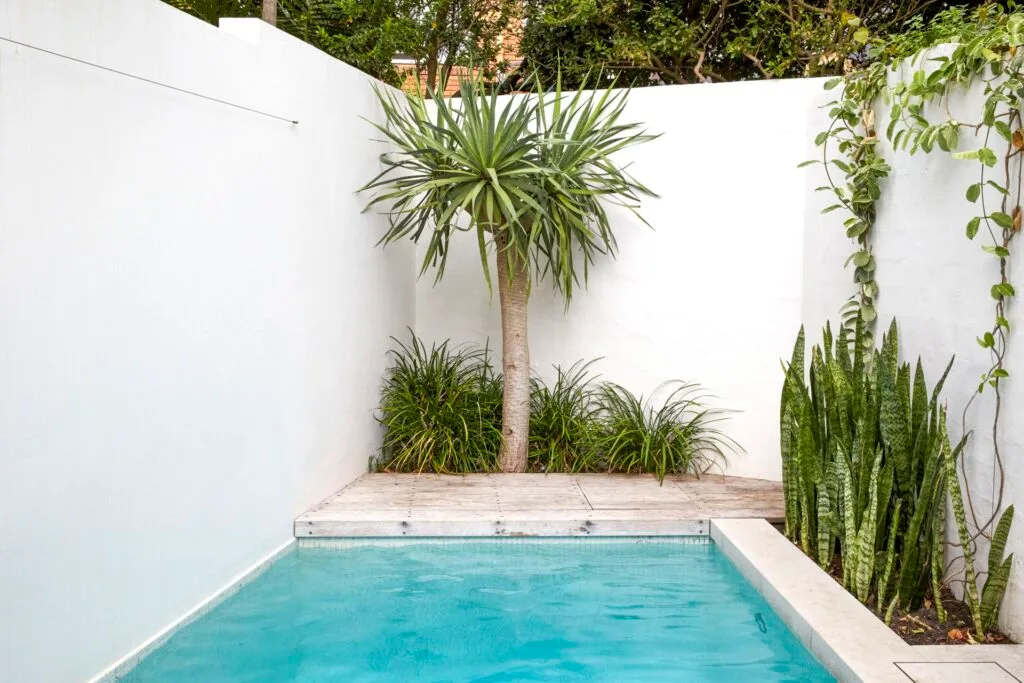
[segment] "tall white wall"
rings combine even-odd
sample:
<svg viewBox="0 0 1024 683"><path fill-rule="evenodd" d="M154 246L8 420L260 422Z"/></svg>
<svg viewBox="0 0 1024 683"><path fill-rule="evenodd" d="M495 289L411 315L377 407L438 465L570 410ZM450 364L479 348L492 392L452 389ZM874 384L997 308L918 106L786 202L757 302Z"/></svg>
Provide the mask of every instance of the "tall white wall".
<svg viewBox="0 0 1024 683"><path fill-rule="evenodd" d="M809 122L807 114L823 83L817 80L740 83L637 89L630 94L623 120L640 122L663 137L622 155L636 177L662 196L644 203L643 214L654 229L647 228L628 213L616 210L612 223L621 250L616 261L601 261L591 270L589 291L579 291L567 313L547 282L534 289L529 312L531 363L536 372L550 377L552 365L603 356L597 368L603 377L646 395L667 379L697 380L720 397L720 405L739 411L725 429L748 450L728 465L731 474L779 479L778 430L779 358L788 357L800 322L803 250L804 174L796 167L804 157ZM424 276L417 284L417 331L425 338L484 343L500 350L499 302L489 299L474 238L470 234L454 246L443 281L435 287L432 276Z"/></svg>
<svg viewBox="0 0 1024 683"><path fill-rule="evenodd" d="M380 437L372 417L389 337L414 322L412 250L375 248L382 219L363 214L355 189L375 173L379 150L363 117L375 118L378 108L367 76L256 20L232 21L217 29L152 0L0 0L0 35L299 121L294 125L0 42L0 680L22 683L81 681L99 672L291 537L292 518L363 471Z"/></svg>
<svg viewBox="0 0 1024 683"><path fill-rule="evenodd" d="M998 260L982 251L983 234L969 242L965 235L966 222L981 209L965 200L966 187L977 180L979 165L973 161L956 161L938 149L930 155L894 153L887 140L880 142L880 153L893 165L893 173L883 185L872 241L877 266L879 325L884 329L894 316L899 324L901 357L913 364L920 355L930 387L934 384L952 355L957 358L942 393L949 408L951 437L955 443L962 435L961 413L976 390L980 376L989 366L987 352L976 344L976 338L994 322L994 303L988 289L999 280ZM852 272L844 270L843 263L854 247L841 226L842 211L820 216L820 209L832 202L825 192L814 194L810 188L823 184L816 170L809 170L804 267L804 318L809 334L818 334L826 318L836 322L838 309L852 292ZM1010 335L1006 366L1012 376L1002 383L1001 453L1006 467L1005 503L1024 500L1024 425L1017 417L1024 406L1024 323L1019 302L1011 305L1008 316L1014 331ZM995 498L991 430L994 402L991 389L973 402L966 415L966 428L974 432L964 453L973 499L980 520L990 515ZM1006 552L1015 552L1014 568L1002 611L1003 626L1019 639L1024 635L1024 517L1016 518ZM952 114L965 121L978 120L982 99L980 86L950 102ZM1023 263L1019 243L1009 266L1010 279L1020 284ZM876 107L877 129L884 132L887 122L887 106ZM962 149L983 147L982 141L963 131ZM824 129L823 111L815 110L810 115L815 131ZM834 98L835 91L819 96L822 103ZM821 152L808 146L807 157ZM978 562L986 562L986 546ZM994 192L988 201L998 203Z"/></svg>

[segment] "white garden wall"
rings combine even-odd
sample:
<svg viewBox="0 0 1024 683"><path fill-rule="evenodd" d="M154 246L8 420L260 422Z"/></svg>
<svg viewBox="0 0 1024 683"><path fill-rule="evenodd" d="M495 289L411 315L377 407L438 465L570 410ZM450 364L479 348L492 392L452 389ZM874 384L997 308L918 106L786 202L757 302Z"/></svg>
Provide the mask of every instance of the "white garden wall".
<svg viewBox="0 0 1024 683"><path fill-rule="evenodd" d="M21 683L82 681L104 669L291 537L293 517L361 473L380 438L373 416L389 338L413 323L414 268L411 249L376 249L382 219L363 214L354 190L376 172L378 151L365 120L379 112L367 76L256 20L230 21L218 30L154 0L0 0L0 35L298 121L297 126L0 41L0 680Z"/></svg>
<svg viewBox="0 0 1024 683"><path fill-rule="evenodd" d="M818 80L787 81L636 89L631 94L622 120L640 122L663 137L623 155L635 177L662 196L644 202L643 214L654 229L647 228L626 211L616 211L613 225L620 249L619 258L598 263L591 271L589 291L578 291L568 311L546 282L533 291L530 310L531 365L540 375L551 376L553 363L566 366L579 359L604 358L596 367L603 377L646 395L667 379L698 381L720 397L720 405L739 411L725 428L748 452L731 460L728 473L778 479L781 471L778 449L779 358L788 357L800 322L804 207L804 173L795 167L804 158L809 126L807 113L823 84ZM432 275L417 282L417 331L426 338L485 343L501 350L497 294L489 299L474 237L467 234L453 249L443 282L434 287Z"/></svg>
<svg viewBox="0 0 1024 683"><path fill-rule="evenodd" d="M993 324L994 306L988 290L998 279L998 260L982 251L983 234L968 242L964 232L968 220L978 214L980 207L965 200L966 187L977 180L978 162L954 160L940 150L927 154L894 153L886 140L881 141L880 152L893 166L893 174L883 185L872 241L877 266L879 325L884 329L895 316L899 324L901 355L912 364L920 356L931 387L953 354L957 358L943 391L949 410L951 438L956 442L962 434L961 414L988 365L988 354L974 340ZM816 169L808 170L808 196L804 255L803 318L809 333L817 336L826 318L837 322L839 308L853 292L852 273L842 267L854 245L845 237L840 210L823 216L819 210L832 202L826 193L814 193L811 188L824 184ZM1024 503L1024 425L1018 417L1024 407L1024 319L1018 302L1011 307L1008 316L1014 331L1010 338L1006 365L1012 376L1003 383L1001 450L1006 470L1005 502ZM991 428L994 402L990 389L966 413L966 427L974 433L965 452L974 502L981 520L991 514L994 497ZM1014 569L1001 614L1002 625L1017 639L1024 637L1024 524L1019 516L1012 528L1007 552L1015 552ZM952 100L951 112L963 121L979 120L982 98L980 86ZM1024 270L1019 248L1010 265L1010 279L1016 282ZM965 132L961 140L963 150L981 147L982 142ZM824 129L823 111L810 111L814 131ZM887 106L878 106L878 131L886 130ZM807 158L821 153L811 146L812 135L807 142ZM820 103L833 99L836 91L820 94ZM978 561L985 562L986 547Z"/></svg>

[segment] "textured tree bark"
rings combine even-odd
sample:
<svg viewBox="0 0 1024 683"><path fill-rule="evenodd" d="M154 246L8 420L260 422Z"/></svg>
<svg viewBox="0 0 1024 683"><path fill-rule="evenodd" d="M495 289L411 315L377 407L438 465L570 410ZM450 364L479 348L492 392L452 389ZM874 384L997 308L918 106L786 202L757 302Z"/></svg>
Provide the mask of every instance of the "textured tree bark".
<svg viewBox="0 0 1024 683"><path fill-rule="evenodd" d="M502 331L502 357L504 380L502 423L503 441L500 454L500 467L503 472L525 472L527 463L530 409L530 370L527 328L527 313L529 278L526 264L518 253L506 254L504 240L497 236L496 242L498 247L497 264Z"/></svg>
<svg viewBox="0 0 1024 683"><path fill-rule="evenodd" d="M262 19L272 25L276 26L277 16L277 0L263 0L262 5Z"/></svg>

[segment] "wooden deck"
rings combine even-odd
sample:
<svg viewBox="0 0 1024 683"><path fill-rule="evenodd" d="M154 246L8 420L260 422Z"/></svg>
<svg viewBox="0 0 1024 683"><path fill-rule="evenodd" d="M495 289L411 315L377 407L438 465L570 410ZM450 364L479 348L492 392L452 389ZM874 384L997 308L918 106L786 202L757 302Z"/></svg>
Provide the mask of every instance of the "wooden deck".
<svg viewBox="0 0 1024 683"><path fill-rule="evenodd" d="M499 474L458 476L366 474L295 520L296 538L351 537L667 535L707 535L711 518L763 518L776 523L783 517L783 493L778 482L713 475L669 478L662 484L650 476L539 474Z"/></svg>

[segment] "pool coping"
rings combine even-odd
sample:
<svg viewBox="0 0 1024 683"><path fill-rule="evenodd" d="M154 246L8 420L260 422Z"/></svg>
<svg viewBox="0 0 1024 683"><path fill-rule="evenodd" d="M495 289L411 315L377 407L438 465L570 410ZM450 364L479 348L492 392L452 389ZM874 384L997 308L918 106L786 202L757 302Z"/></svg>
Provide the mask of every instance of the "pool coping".
<svg viewBox="0 0 1024 683"><path fill-rule="evenodd" d="M711 519L710 524L711 539L747 580L755 587L798 638L838 680L844 683L909 683L915 680L898 665L903 664L956 663L997 664L1018 680L1024 680L1024 645L954 645L911 646L891 631L883 622L764 519ZM970 679L951 673L947 680L971 683Z"/></svg>
<svg viewBox="0 0 1024 683"><path fill-rule="evenodd" d="M129 652L88 680L87 683L115 683L133 669L146 657L165 643L178 632L197 619L208 613L266 571L270 566L297 546L296 539L291 538L273 550L267 555L235 576L219 589Z"/></svg>

